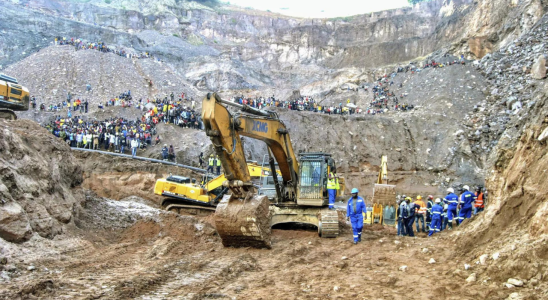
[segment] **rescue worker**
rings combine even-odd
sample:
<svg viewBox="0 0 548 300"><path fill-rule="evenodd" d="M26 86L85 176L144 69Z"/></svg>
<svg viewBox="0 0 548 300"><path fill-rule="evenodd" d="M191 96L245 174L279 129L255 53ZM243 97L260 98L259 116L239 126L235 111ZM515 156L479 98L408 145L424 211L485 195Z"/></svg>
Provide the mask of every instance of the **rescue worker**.
<svg viewBox="0 0 548 300"><path fill-rule="evenodd" d="M425 229L425 217L427 209L426 204L422 200L422 196L418 195L415 202L414 203L420 207L415 213L415 217L416 227L417 232L421 232L420 231L419 221L422 221L422 232L426 232Z"/></svg>
<svg viewBox="0 0 548 300"><path fill-rule="evenodd" d="M411 202L412 198L407 196L406 200L408 207L408 217L406 221L406 227L407 235L411 237L414 237L413 228L413 224L415 220L416 210L420 209L420 206L416 204Z"/></svg>
<svg viewBox="0 0 548 300"><path fill-rule="evenodd" d="M459 203L461 207L459 212L459 216L457 220L458 225L459 224L465 220L463 219L470 218L471 218L472 208L472 204L475 200L475 195L471 192L468 190L470 189L468 185L464 185L463 187L464 191L461 196Z"/></svg>
<svg viewBox="0 0 548 300"><path fill-rule="evenodd" d="M448 204L447 212L447 216L448 224L449 229L452 229L453 223L453 219L457 219L458 215L457 216L458 197L454 192L454 188L448 188L447 191L447 195L444 199L444 203Z"/></svg>
<svg viewBox="0 0 548 300"><path fill-rule="evenodd" d="M353 188L351 191L352 197L348 200L347 209L347 221L350 220L351 222L353 233L353 243L356 244L361 241L361 237L363 225L363 214L367 212L365 203L362 197L358 196L358 192L359 192L357 188Z"/></svg>
<svg viewBox="0 0 548 300"><path fill-rule="evenodd" d="M441 229L442 231L446 229L448 224L448 219L447 215L448 205L447 203L442 203L443 208L442 219L442 227Z"/></svg>
<svg viewBox="0 0 548 300"><path fill-rule="evenodd" d="M430 228L428 236L430 236L433 234L441 231L441 226L442 218L443 208L440 204L442 199L438 198L435 200L435 204L432 208L432 219Z"/></svg>
<svg viewBox="0 0 548 300"><path fill-rule="evenodd" d="M221 163L221 161L218 155L217 154L215 161L216 159L216 174L219 175L220 175Z"/></svg>
<svg viewBox="0 0 548 300"><path fill-rule="evenodd" d="M213 173L213 169L215 160L213 154L211 154L208 160L208 165L207 172L209 173Z"/></svg>
<svg viewBox="0 0 548 300"><path fill-rule="evenodd" d="M432 208L434 204L433 196L431 195L429 195L428 198L426 216L426 225L429 229L430 228L432 211Z"/></svg>
<svg viewBox="0 0 548 300"><path fill-rule="evenodd" d="M482 191L482 187L478 187L475 194L476 198L474 205L474 215L475 215L484 210L484 194Z"/></svg>
<svg viewBox="0 0 548 300"><path fill-rule="evenodd" d="M328 177L327 183L327 187L329 199L329 207L330 211L335 209L334 205L336 199L337 191L340 187L339 188L338 178L332 173L330 173Z"/></svg>
<svg viewBox="0 0 548 300"><path fill-rule="evenodd" d="M407 204L405 200L406 196L404 194L401 201L398 204L398 235L405 236L407 231L406 232L406 228L405 221L408 215L408 213Z"/></svg>

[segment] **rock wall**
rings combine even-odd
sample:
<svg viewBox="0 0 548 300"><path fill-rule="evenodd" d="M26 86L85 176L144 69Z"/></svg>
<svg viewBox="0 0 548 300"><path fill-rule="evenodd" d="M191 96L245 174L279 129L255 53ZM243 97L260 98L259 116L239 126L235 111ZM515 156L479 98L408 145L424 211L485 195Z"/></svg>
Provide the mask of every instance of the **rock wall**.
<svg viewBox="0 0 548 300"><path fill-rule="evenodd" d="M545 261L548 257L546 215L548 207L545 172L548 168L546 144L548 132L548 85L545 79L538 79L530 67L546 55L548 19L545 15L530 31L500 50L481 60L480 66L493 84L493 89L487 100L492 103L491 109L484 112L483 119L489 121L482 123L493 128L505 118L503 129L499 133L487 131L482 135L500 135L496 142L485 155L488 156L487 165L490 171L486 184L489 194L485 212L473 218L454 238L460 256L469 258L471 264L477 261L473 271L480 282L489 282L493 285L504 283L505 287L525 286L540 291L546 290L546 279L548 275L548 265ZM519 291L520 297L535 299L545 298L546 294L523 293Z"/></svg>
<svg viewBox="0 0 548 300"><path fill-rule="evenodd" d="M8 241L19 242L28 240L34 232L43 237L51 238L63 231L63 225L72 221L73 208L75 204L82 200L81 195L72 189L82 182L82 170L73 157L68 146L34 122L27 120L8 122L0 119L0 237Z"/></svg>
<svg viewBox="0 0 548 300"><path fill-rule="evenodd" d="M450 51L464 54L471 58L481 57L507 43L532 26L546 12L546 2L539 0L485 0L481 1L461 0L437 0L407 8L373 13L345 18L323 19L306 19L292 18L270 13L222 7L214 10L186 1L165 0L154 2L143 0L133 2L114 0L109 4L98 0L82 3L78 1L43 0L25 2L18 5L4 1L0 6L5 13L0 16L5 32L0 38L4 46L0 47L0 66L10 64L51 43L56 35L79 37L92 41L100 40L133 48L139 51L149 51L181 67L180 72L193 82L207 90L242 89L270 86L291 85L293 89L319 80L318 76L329 74L330 70L345 68L368 68L412 60L453 44Z"/></svg>

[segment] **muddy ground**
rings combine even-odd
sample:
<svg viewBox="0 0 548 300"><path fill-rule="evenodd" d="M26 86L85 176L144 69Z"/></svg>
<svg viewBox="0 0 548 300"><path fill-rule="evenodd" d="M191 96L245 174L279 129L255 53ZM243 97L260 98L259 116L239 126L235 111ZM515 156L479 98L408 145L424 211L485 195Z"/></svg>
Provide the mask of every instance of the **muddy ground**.
<svg viewBox="0 0 548 300"><path fill-rule="evenodd" d="M158 210L135 201L115 201L88 195L75 214L75 223L65 233L53 240L34 237L24 245L4 244L2 248L8 259L1 276L10 278L0 286L0 298L5 299L273 299L411 299L456 299L505 299L512 291L491 283L465 282L474 269L464 270L464 263L473 264L465 258L454 257L454 241L449 231L428 239L423 232L414 238L396 236L395 229L369 225L364 228L363 242L353 246L351 232L346 229L337 239L321 239L313 229L273 229L273 245L272 250L224 248L215 232L211 217L182 216ZM429 265L432 257L436 262Z"/></svg>

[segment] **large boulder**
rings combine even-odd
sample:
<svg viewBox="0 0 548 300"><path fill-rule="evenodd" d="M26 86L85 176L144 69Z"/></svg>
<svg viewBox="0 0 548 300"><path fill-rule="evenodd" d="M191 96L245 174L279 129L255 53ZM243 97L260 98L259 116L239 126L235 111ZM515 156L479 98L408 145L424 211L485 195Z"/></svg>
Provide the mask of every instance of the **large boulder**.
<svg viewBox="0 0 548 300"><path fill-rule="evenodd" d="M531 76L535 79L542 79L546 77L546 59L542 53L537 59L533 65L531 71Z"/></svg>
<svg viewBox="0 0 548 300"><path fill-rule="evenodd" d="M29 221L25 212L22 207L18 204L14 202L10 202L0 206L0 237L8 241L13 242L23 242L29 239L32 235L32 230Z"/></svg>

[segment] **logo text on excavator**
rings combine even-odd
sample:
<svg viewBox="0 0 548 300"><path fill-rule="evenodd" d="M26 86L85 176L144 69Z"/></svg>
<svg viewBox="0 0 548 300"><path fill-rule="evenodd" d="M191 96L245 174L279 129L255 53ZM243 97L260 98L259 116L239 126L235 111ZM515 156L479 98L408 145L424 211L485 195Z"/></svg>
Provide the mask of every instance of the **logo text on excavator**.
<svg viewBox="0 0 548 300"><path fill-rule="evenodd" d="M257 121L253 121L253 126L252 131L264 132L264 133L268 132L268 124L265 122Z"/></svg>

